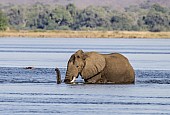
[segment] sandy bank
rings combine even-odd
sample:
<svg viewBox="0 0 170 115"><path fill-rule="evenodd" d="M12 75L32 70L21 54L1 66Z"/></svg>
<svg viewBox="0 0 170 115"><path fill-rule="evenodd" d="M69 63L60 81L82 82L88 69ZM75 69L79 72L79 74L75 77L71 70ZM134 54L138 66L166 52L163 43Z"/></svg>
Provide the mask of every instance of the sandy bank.
<svg viewBox="0 0 170 115"><path fill-rule="evenodd" d="M127 31L25 31L21 30L23 31L8 31L0 32L0 37L22 37L39 38L165 38L170 39L170 32L145 32Z"/></svg>

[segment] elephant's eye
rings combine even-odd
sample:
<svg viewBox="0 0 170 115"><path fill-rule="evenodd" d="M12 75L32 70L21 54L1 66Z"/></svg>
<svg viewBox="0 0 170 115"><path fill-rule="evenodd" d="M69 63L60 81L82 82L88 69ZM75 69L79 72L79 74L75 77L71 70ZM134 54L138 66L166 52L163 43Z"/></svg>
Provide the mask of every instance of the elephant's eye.
<svg viewBox="0 0 170 115"><path fill-rule="evenodd" d="M77 56L77 58L80 58L80 56Z"/></svg>

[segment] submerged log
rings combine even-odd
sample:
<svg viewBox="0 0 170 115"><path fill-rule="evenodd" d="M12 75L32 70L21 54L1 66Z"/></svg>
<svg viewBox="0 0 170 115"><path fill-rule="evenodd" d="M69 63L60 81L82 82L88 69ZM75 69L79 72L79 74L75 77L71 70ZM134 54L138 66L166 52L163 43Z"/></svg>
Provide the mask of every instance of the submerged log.
<svg viewBox="0 0 170 115"><path fill-rule="evenodd" d="M34 67L26 67L23 69L34 69Z"/></svg>

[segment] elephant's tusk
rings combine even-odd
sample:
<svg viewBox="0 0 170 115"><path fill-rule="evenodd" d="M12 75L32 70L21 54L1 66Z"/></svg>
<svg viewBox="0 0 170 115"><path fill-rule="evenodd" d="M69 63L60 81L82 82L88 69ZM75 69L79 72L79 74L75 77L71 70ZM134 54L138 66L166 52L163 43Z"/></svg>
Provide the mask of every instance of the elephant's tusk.
<svg viewBox="0 0 170 115"><path fill-rule="evenodd" d="M76 79L76 77L73 77L73 80L70 82L73 83Z"/></svg>

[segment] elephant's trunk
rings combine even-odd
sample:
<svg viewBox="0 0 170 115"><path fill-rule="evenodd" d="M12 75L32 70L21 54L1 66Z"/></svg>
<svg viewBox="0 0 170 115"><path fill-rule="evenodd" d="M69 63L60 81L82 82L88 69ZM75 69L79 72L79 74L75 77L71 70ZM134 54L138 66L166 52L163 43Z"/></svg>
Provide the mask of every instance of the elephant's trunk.
<svg viewBox="0 0 170 115"><path fill-rule="evenodd" d="M61 84L62 81L61 78L60 70L57 68L55 68L56 74L56 81L57 79L56 83L58 84Z"/></svg>

